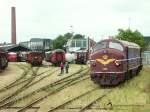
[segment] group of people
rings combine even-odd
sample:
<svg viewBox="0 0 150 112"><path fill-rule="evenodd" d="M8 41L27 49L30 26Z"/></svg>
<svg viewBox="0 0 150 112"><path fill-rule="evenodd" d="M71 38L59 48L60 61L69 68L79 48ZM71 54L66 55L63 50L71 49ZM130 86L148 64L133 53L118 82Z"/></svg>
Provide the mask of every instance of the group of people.
<svg viewBox="0 0 150 112"><path fill-rule="evenodd" d="M62 61L60 65L61 73L59 74L63 74L64 72L64 68L65 70L65 72L68 73L69 65L69 63L67 62L65 62L65 65Z"/></svg>

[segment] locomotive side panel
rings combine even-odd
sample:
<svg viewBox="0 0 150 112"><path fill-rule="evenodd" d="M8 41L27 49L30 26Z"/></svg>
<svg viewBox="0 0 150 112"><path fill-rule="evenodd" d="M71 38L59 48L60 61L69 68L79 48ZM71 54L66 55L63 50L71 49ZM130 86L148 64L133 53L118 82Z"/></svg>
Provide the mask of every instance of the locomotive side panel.
<svg viewBox="0 0 150 112"><path fill-rule="evenodd" d="M128 60L127 58L128 61L127 60L128 63L128 72L127 70L128 73L126 75L126 79L129 79L138 74L142 68L140 67L142 66L141 59L142 61L141 54L141 50L138 48L132 48L128 47L128 55L127 53L128 57Z"/></svg>
<svg viewBox="0 0 150 112"><path fill-rule="evenodd" d="M129 58L128 65L128 70L135 69L133 68L138 68L139 67L141 63L140 62L141 59L140 54L140 49L130 48L128 48L128 60Z"/></svg>
<svg viewBox="0 0 150 112"><path fill-rule="evenodd" d="M61 49L57 49L53 51L49 58L51 63L56 66L59 66L61 62L65 62L65 51Z"/></svg>

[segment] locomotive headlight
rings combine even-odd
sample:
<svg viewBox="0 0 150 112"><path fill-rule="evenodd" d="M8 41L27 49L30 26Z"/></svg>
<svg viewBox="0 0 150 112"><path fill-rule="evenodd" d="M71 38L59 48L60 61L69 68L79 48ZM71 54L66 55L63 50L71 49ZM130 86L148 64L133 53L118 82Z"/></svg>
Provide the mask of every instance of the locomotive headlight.
<svg viewBox="0 0 150 112"><path fill-rule="evenodd" d="M116 66L120 66L121 65L121 61L115 60L114 62Z"/></svg>

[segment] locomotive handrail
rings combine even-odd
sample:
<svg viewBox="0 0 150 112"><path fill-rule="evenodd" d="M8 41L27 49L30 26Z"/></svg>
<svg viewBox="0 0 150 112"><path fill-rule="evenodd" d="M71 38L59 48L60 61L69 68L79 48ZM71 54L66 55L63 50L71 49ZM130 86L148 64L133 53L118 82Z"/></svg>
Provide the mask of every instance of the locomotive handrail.
<svg viewBox="0 0 150 112"><path fill-rule="evenodd" d="M126 61L139 59L142 57L137 57L135 58L131 58L127 59L115 60L118 61Z"/></svg>
<svg viewBox="0 0 150 112"><path fill-rule="evenodd" d="M137 57L135 58L124 59L116 60L117 61L126 61L139 59L142 57ZM90 62L95 62L97 60L90 60Z"/></svg>

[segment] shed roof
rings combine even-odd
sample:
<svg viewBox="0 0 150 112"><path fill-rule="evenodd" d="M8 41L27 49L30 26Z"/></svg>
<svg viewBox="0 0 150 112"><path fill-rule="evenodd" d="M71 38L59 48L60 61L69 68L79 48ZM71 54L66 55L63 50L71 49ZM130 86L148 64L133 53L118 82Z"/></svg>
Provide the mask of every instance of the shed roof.
<svg viewBox="0 0 150 112"><path fill-rule="evenodd" d="M30 49L22 45L13 45L15 44L9 45L11 44L7 45L8 44L1 46L0 47L0 48L4 49L6 51L13 52L26 51L32 51Z"/></svg>

